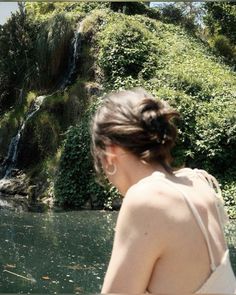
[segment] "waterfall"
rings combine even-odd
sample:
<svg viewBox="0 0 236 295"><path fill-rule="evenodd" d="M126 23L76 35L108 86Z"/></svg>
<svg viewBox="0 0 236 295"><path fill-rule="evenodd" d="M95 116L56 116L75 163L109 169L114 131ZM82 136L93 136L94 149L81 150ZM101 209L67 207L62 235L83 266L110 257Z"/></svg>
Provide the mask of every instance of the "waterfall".
<svg viewBox="0 0 236 295"><path fill-rule="evenodd" d="M75 33L74 37L72 41L72 50L69 61L68 66L68 70L63 80L57 90L50 94L46 95L38 96L35 100L33 104L28 112L24 121L21 125L16 135L12 139L9 146L7 157L3 165L3 179L11 178L11 173L13 168L15 168L17 161L18 151L18 147L27 122L40 108L45 98L53 95L60 91L64 90L72 82L72 78L76 70L76 64L78 59L78 55L81 48L81 35L83 27L83 22L80 22L79 26ZM20 98L22 101L22 95L23 91L20 91ZM1 184L0 186L0 192L1 190Z"/></svg>
<svg viewBox="0 0 236 295"><path fill-rule="evenodd" d="M40 96L36 98L33 105L27 114L26 117L25 121L22 123L16 135L12 139L9 146L6 162L6 164L4 168L4 177L2 178L8 178L6 177L10 176L11 172L15 165L17 160L18 149L18 145L22 136L23 132L27 122L40 108L46 96L47 95L43 96Z"/></svg>
<svg viewBox="0 0 236 295"><path fill-rule="evenodd" d="M72 79L74 74L76 71L76 65L81 47L82 40L81 35L83 28L83 21L81 21L78 28L75 33L74 37L72 41L72 51L70 55L70 60L69 60L67 73L60 86L59 85L59 90L63 90L69 85L72 83Z"/></svg>

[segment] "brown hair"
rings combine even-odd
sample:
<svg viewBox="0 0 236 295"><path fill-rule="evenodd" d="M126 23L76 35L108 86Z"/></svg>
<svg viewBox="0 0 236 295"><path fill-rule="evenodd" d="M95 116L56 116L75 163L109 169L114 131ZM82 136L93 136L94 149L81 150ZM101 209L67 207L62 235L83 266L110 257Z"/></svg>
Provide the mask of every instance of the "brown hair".
<svg viewBox="0 0 236 295"><path fill-rule="evenodd" d="M102 104L98 109L92 121L92 143L91 148L94 160L95 168L98 174L102 172L102 168L100 159L104 153L106 145L112 144L116 144L127 150L142 160L148 163L159 162L168 172L172 171L170 165L172 159L170 151L176 140L177 130L171 119L179 116L178 112L174 110L165 102L156 99L142 88L135 88L127 91L124 90L110 93L104 97Z"/></svg>

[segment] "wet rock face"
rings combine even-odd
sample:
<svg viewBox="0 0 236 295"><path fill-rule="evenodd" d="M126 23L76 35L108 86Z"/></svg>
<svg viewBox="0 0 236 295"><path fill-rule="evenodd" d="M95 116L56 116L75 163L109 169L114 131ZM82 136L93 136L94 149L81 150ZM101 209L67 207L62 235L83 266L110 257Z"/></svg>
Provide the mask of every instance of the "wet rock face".
<svg viewBox="0 0 236 295"><path fill-rule="evenodd" d="M21 173L20 174L17 170L13 170L12 173L12 177L10 178L4 178L0 180L0 209L7 209L15 211L28 211L29 205L29 182L25 174Z"/></svg>
<svg viewBox="0 0 236 295"><path fill-rule="evenodd" d="M8 178L4 178L0 180L0 192L3 194L12 195L16 195L27 196L28 194L28 190L27 192L28 187L28 183L29 184L25 175L26 174L21 173L21 174L13 176L14 177Z"/></svg>
<svg viewBox="0 0 236 295"><path fill-rule="evenodd" d="M42 212L46 211L54 206L53 202L54 202L53 196L46 196L40 200L40 197L46 189L48 185L48 183L40 181L37 184L37 185L30 183L30 179L24 173L18 169L12 169L9 177L0 179L0 210L3 209L19 212L25 211Z"/></svg>
<svg viewBox="0 0 236 295"><path fill-rule="evenodd" d="M26 198L19 195L10 196L5 194L2 194L0 191L0 210L3 209L5 209L16 212L24 212L29 210L28 201Z"/></svg>

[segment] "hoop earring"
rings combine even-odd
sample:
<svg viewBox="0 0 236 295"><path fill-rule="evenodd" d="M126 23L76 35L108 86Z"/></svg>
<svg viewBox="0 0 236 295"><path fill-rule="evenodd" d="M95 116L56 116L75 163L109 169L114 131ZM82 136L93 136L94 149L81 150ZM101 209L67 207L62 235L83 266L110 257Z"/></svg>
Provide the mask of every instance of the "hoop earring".
<svg viewBox="0 0 236 295"><path fill-rule="evenodd" d="M117 171L117 168L115 164L110 164L112 165L107 165L106 170L106 173L110 175L110 176L114 175ZM107 170L108 166L112 166L112 171L109 171L108 168Z"/></svg>

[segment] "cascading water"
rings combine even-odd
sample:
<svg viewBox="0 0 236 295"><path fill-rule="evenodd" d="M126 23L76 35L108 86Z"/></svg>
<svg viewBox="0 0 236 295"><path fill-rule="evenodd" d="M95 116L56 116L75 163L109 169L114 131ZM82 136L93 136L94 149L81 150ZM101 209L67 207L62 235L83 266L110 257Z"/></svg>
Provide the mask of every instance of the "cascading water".
<svg viewBox="0 0 236 295"><path fill-rule="evenodd" d="M18 145L22 136L26 123L40 108L46 96L40 96L35 99L34 103L27 114L25 121L22 123L16 135L12 138L8 151L7 160L6 158L5 164L3 168L3 177L0 181L0 197L2 193L2 191L6 191L6 187L10 187L11 185L11 179L10 181L12 169L15 167L17 159L18 151ZM7 201L9 200L0 199L0 208L13 209L12 204Z"/></svg>
<svg viewBox="0 0 236 295"><path fill-rule="evenodd" d="M84 21L80 22L78 29L75 33L75 35L72 41L72 51L70 60L68 64L68 68L67 73L64 78L59 87L59 90L64 90L66 86L70 85L72 83L72 79L74 74L76 71L76 65L78 58L79 53L81 48L81 45L82 41L81 34L83 30L83 22Z"/></svg>
<svg viewBox="0 0 236 295"><path fill-rule="evenodd" d="M21 139L27 122L35 113L39 111L42 104L45 98L53 95L60 91L64 90L66 87L72 83L72 78L76 70L76 66L78 58L78 54L81 48L81 35L83 26L83 22L81 22L78 29L75 33L75 35L72 41L72 51L71 56L68 67L68 70L63 80L60 84L56 91L48 95L38 96L35 100L32 106L26 116L26 118L20 127L16 135L12 139L9 146L7 157L3 165L3 177L0 181L0 197L1 195L1 191L5 184L9 182L11 177L12 171L15 167L17 162L18 151L19 143ZM9 206L5 200L3 201L1 200L0 208L4 206L5 208ZM22 90L20 94L22 97Z"/></svg>
<svg viewBox="0 0 236 295"><path fill-rule="evenodd" d="M31 109L28 113L25 120L20 127L16 135L12 138L8 151L8 153L5 166L3 170L4 172L4 177L2 178L6 178L10 176L11 174L12 169L14 168L17 160L18 149L18 145L22 136L23 132L27 122L40 108L46 96L47 95L43 96L40 96L36 98L33 105Z"/></svg>
<svg viewBox="0 0 236 295"><path fill-rule="evenodd" d="M68 85L72 82L71 79L76 70L76 65L78 57L78 54L81 48L81 35L83 27L83 22L81 22L78 28L72 41L72 51L71 58L69 62L68 70L65 78L60 85L58 90L53 93L49 95L45 95L37 97L31 109L28 113L25 120L20 127L16 135L12 139L9 148L5 166L3 170L4 172L4 179L10 176L12 170L15 166L17 159L18 149L18 145L22 136L25 127L27 122L40 108L45 98L54 95L57 91L61 91ZM20 94L22 97L22 92Z"/></svg>

